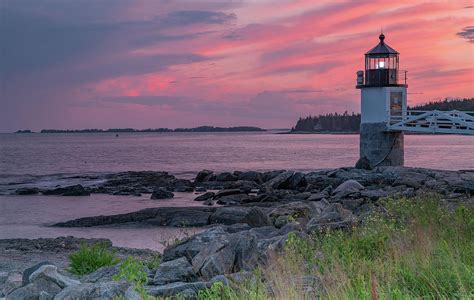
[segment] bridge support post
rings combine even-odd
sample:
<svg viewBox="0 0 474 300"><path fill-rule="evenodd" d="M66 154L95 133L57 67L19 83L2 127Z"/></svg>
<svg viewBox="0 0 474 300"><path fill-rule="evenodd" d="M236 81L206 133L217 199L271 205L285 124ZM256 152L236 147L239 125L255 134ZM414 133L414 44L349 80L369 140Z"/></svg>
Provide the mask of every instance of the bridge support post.
<svg viewBox="0 0 474 300"><path fill-rule="evenodd" d="M403 132L393 132L387 131L387 126L385 122L381 122L379 123L362 123L360 127L360 158L366 161L371 168L378 166L404 166L404 136Z"/></svg>

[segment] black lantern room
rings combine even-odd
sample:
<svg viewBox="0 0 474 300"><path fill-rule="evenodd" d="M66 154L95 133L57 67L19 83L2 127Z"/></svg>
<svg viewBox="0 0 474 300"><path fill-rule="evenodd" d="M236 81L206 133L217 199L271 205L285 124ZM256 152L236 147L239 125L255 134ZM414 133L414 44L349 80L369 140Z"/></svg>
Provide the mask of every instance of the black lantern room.
<svg viewBox="0 0 474 300"><path fill-rule="evenodd" d="M391 86L406 85L406 82L401 83L398 81L405 81L405 79L399 77L399 53L395 50L386 44L384 40L385 38L383 33L379 37L380 41L379 44L365 54L365 74L363 82L358 83L358 86Z"/></svg>

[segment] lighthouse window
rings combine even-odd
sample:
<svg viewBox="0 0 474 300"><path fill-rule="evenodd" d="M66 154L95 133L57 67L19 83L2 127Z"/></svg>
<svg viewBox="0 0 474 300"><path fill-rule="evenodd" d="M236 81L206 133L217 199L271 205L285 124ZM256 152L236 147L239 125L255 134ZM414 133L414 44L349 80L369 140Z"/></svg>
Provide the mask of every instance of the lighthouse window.
<svg viewBox="0 0 474 300"><path fill-rule="evenodd" d="M391 92L390 95L390 108L392 115L397 114L401 114L402 106L402 92Z"/></svg>
<svg viewBox="0 0 474 300"><path fill-rule="evenodd" d="M385 66L385 62L383 61L379 61L379 63L378 67L380 68L384 68Z"/></svg>

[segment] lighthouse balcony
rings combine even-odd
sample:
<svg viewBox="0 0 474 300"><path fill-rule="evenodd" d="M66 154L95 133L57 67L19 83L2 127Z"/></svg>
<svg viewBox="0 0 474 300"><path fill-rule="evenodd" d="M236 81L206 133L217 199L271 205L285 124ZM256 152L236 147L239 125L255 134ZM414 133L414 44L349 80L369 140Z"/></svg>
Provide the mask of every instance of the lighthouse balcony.
<svg viewBox="0 0 474 300"><path fill-rule="evenodd" d="M407 71L394 69L382 68L377 69L368 69L364 72L365 71L357 71L357 83L356 88L376 87L395 86L400 86L407 87Z"/></svg>

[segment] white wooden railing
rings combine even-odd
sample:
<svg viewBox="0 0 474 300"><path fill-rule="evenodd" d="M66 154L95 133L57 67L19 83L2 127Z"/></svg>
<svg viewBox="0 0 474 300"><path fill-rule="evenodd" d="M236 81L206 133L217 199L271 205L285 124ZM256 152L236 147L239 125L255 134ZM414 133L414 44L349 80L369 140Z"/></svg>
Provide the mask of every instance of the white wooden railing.
<svg viewBox="0 0 474 300"><path fill-rule="evenodd" d="M408 110L404 112L400 111L390 116L390 121L388 126L389 130L434 133L461 134L474 135L474 112L460 111L456 110L448 111L440 111L436 110L430 111Z"/></svg>

